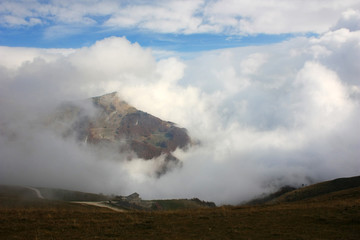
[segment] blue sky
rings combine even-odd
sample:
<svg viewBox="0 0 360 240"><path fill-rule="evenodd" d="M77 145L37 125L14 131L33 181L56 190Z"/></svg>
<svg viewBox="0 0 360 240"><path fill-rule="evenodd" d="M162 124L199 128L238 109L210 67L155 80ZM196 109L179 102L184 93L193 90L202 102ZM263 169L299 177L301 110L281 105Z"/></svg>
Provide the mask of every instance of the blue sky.
<svg viewBox="0 0 360 240"><path fill-rule="evenodd" d="M356 4L356 1L346 1L342 4L337 1L326 1L314 1L311 5L302 4L302 1L289 1L279 0L270 5L268 1L253 1L243 0L239 1L225 0L207 1L203 0L179 1L130 1L112 0L98 1L94 0L82 1L51 1L23 0L11 1L5 0L0 2L0 45L17 47L56 48L78 48L91 45L96 41L112 36L124 36L132 42L137 42L142 46L182 52L192 52L233 47L253 45L265 45L283 41L301 35L307 36L314 35L324 32L336 23L341 16L341 12Z"/></svg>
<svg viewBox="0 0 360 240"><path fill-rule="evenodd" d="M165 33L157 33L142 31L131 29L124 29L103 31L99 28L81 29L79 32L50 38L44 37L46 28L42 26L35 26L33 27L19 28L13 29L4 27L0 29L0 45L4 46L17 47L55 48L80 48L85 46L89 46L102 39L113 36L121 37L125 36L129 41L139 43L141 46L172 51L187 52L192 52L254 45L265 45L280 42L291 38L297 36L306 34L293 34L289 33L277 34L258 34L242 36L222 34L206 33L183 34Z"/></svg>

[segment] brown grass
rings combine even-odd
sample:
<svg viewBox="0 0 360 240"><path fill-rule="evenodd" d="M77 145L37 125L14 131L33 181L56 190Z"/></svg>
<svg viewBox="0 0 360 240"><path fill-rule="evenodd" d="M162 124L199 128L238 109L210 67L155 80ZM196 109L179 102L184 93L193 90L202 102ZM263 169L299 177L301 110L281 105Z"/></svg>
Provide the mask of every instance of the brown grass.
<svg viewBox="0 0 360 240"><path fill-rule="evenodd" d="M360 188L360 175L355 177L345 178L340 178L315 184L292 191L289 192L273 200L275 202L290 202L320 197L324 194L326 199L329 194L348 190L354 188Z"/></svg>
<svg viewBox="0 0 360 240"><path fill-rule="evenodd" d="M330 200L323 199L308 201L263 206L221 207L210 209L205 209L170 211L151 212L133 211L122 213L112 211L107 209L61 202L38 200L0 199L0 239L174 239L308 239L360 239L360 202L357 192L345 194L346 198L336 197Z"/></svg>

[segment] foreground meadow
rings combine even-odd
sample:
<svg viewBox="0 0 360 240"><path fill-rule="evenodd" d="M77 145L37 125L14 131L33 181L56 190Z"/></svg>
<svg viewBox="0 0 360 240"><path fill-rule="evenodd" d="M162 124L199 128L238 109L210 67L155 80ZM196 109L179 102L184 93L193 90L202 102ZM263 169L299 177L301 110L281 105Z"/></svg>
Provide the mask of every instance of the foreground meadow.
<svg viewBox="0 0 360 240"><path fill-rule="evenodd" d="M166 211L138 211L116 212L109 209L92 206L85 206L73 203L42 200L38 199L28 200L5 197L0 199L0 239L152 239L355 239L360 239L360 188L355 188L348 190L305 201L256 206L224 207L205 209Z"/></svg>

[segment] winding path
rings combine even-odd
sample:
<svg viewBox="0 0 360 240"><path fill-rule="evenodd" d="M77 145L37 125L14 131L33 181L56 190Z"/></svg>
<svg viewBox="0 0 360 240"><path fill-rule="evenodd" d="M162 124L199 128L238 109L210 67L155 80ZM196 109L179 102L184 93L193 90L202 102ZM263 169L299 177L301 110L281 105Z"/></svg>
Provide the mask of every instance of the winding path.
<svg viewBox="0 0 360 240"><path fill-rule="evenodd" d="M108 208L114 211L121 212L125 212L125 210L114 207L108 205L103 202L92 202L78 201L74 201L71 203L75 203L78 204L94 206L99 207Z"/></svg>
<svg viewBox="0 0 360 240"><path fill-rule="evenodd" d="M27 188L34 191L38 198L40 199L44 199L44 198L39 190L39 189L27 186L25 187Z"/></svg>
<svg viewBox="0 0 360 240"><path fill-rule="evenodd" d="M107 208L117 212L125 212L125 210L110 206L103 202L98 202L80 201L72 201L72 203L80 204L84 205L88 205L93 206ZM45 199L41 193L39 189L33 187L27 186L25 187L35 192L36 196L40 199Z"/></svg>

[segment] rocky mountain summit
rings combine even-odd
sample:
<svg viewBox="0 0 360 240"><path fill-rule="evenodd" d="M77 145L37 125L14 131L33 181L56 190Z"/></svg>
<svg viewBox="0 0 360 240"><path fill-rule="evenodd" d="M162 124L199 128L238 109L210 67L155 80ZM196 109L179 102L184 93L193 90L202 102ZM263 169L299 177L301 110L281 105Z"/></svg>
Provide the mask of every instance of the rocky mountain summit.
<svg viewBox="0 0 360 240"><path fill-rule="evenodd" d="M189 146L191 141L186 129L178 127L175 123L164 121L148 113L138 110L124 101L120 99L116 92L86 100L91 102L95 110L90 114L81 105L70 103L62 105L56 112L55 120L52 118L52 124L56 124L58 128L65 137L69 135L75 134L78 140L93 145L116 146L121 153L127 153L128 161L136 157L149 160L165 154L165 162L172 163L179 163L179 160L171 153L178 148L185 149Z"/></svg>

